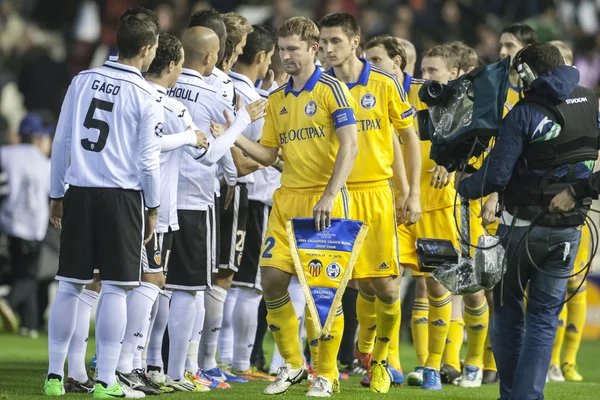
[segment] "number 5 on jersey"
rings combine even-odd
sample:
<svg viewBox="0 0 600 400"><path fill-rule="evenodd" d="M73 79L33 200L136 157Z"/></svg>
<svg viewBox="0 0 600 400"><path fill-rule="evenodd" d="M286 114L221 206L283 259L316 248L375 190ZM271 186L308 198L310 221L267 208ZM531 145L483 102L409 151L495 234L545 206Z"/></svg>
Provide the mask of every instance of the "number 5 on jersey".
<svg viewBox="0 0 600 400"><path fill-rule="evenodd" d="M88 151L99 152L104 148L109 134L110 128L107 122L94 118L94 114L97 108L98 109L109 112L112 112L114 103L94 98L93 98L91 102L83 124L86 129L97 129L99 132L98 138L96 142L91 141L88 139L82 139L81 142L83 148Z"/></svg>

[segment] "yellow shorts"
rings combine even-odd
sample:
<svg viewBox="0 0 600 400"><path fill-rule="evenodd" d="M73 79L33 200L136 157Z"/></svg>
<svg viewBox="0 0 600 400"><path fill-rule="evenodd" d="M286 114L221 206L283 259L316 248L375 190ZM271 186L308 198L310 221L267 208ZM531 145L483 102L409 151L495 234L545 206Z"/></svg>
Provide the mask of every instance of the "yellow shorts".
<svg viewBox="0 0 600 400"><path fill-rule="evenodd" d="M454 206L448 207L422 213L418 222L411 226L402 225L397 228L400 251L400 262L403 266L419 272L418 269L418 262L415 243L418 238L426 238L450 240L458 249L458 233L454 219ZM422 276L418 273L413 273L413 276Z"/></svg>
<svg viewBox="0 0 600 400"><path fill-rule="evenodd" d="M313 218L313 208L322 196L324 188L310 189L300 189L280 188L273 194L273 206L269 218L265 238L261 250L260 267L274 267L291 274L295 275L295 271L286 230L286 222L293 218ZM332 218L348 218L349 210L348 191L344 188L336 197L332 214Z"/></svg>
<svg viewBox="0 0 600 400"><path fill-rule="evenodd" d="M479 216L481 212L482 206L484 199L478 199L476 200L471 200L469 207L469 214L470 220L469 224L470 228L470 243L473 245L477 245L479 237L486 234L485 230L482 224L482 220ZM470 247L470 255L473 256L474 255L475 247Z"/></svg>
<svg viewBox="0 0 600 400"><path fill-rule="evenodd" d="M399 272L397 231L394 192L388 180L361 184L348 184L348 190L352 207L350 214L351 219L362 221L368 225L369 229L353 271L353 279L360 279L376 277L397 276Z"/></svg>
<svg viewBox="0 0 600 400"><path fill-rule="evenodd" d="M574 262L574 266L573 273L574 274L580 271L588 264L590 255L591 239L590 229L587 224L582 226L581 233L581 239L576 257ZM584 271L571 279L582 280L585 273Z"/></svg>

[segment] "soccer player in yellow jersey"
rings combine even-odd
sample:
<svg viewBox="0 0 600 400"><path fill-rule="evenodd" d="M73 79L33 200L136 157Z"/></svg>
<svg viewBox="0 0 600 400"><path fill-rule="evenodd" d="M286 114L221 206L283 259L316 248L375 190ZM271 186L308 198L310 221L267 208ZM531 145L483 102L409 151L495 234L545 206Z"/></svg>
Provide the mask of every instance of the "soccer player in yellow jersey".
<svg viewBox="0 0 600 400"><path fill-rule="evenodd" d="M315 23L304 17L293 17L283 22L277 32L279 54L286 72L291 75L289 82L271 93L260 144L240 137L235 144L262 165L272 165L281 149L285 165L281 179L282 187L275 192L260 262L263 293L267 308L267 322L280 352L286 364L278 370L277 379L265 389L265 394L282 394L291 386L307 378L308 372L304 365L298 338L298 321L287 290L291 277L295 273L285 225L290 218L314 217L317 231L329 227L331 218L347 218L349 206L345 184L352 170L357 153L356 103L346 87L336 79L323 73L313 63L318 49L319 31ZM333 339L319 342L319 359L318 374L306 396L330 397L338 377L336 360L343 330L343 312L336 316L330 332Z"/></svg>
<svg viewBox="0 0 600 400"><path fill-rule="evenodd" d="M396 233L396 210L411 224L416 222L420 214L420 163L419 140L413 127L413 110L406 100L404 92L395 76L382 70L356 55L360 40L360 27L355 17L347 13L332 13L320 20L320 43L332 68L329 74L345 82L358 105L357 119L359 151L354 168L348 180L348 188L352 205L351 217L369 224L369 231L354 270L354 278L359 280L360 296L357 302L357 315L359 322L359 335L357 350L361 359L370 358L370 389L375 393L387 393L391 383L388 367L388 347L393 335L398 336L400 319L398 243ZM400 143L394 131L400 135L406 147L407 168L410 174L409 189L407 194L405 171ZM400 192L395 202L393 182ZM362 340L367 335L368 341Z"/></svg>
<svg viewBox="0 0 600 400"><path fill-rule="evenodd" d="M576 358L583 332L587 311L587 298L586 283L581 284L584 272L574 277L569 279L567 286L567 298L572 297L563 308L559 316L559 322L554 345L551 362L548 373L548 378L552 381L559 382L566 381L582 381L583 377L578 372L576 368ZM587 224L582 227L582 235L577 255L574 264L574 274L587 265L590 257L590 230ZM573 54L570 48L562 41L551 41L560 51L567 65L571 66L573 62ZM561 351L564 347L562 365L561 363Z"/></svg>

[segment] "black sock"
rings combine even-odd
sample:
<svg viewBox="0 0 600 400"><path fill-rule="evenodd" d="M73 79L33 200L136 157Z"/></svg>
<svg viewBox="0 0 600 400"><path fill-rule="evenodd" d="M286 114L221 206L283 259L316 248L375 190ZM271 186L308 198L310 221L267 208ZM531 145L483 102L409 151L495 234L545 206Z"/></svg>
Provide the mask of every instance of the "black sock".
<svg viewBox="0 0 600 400"><path fill-rule="evenodd" d="M157 366L155 366L147 365L147 370L148 372L153 371L161 372L159 371L161 371L161 367Z"/></svg>
<svg viewBox="0 0 600 400"><path fill-rule="evenodd" d="M60 375L54 374L48 374L47 378L48 380L53 379L57 379L61 381L62 381L62 377Z"/></svg>

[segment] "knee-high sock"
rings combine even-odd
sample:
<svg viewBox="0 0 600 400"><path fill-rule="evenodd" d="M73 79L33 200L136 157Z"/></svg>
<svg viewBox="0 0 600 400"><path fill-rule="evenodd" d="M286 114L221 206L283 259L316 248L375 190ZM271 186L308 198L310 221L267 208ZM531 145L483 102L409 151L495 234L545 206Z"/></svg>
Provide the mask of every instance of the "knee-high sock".
<svg viewBox="0 0 600 400"><path fill-rule="evenodd" d="M70 282L59 281L58 289L55 300L51 309L48 325L48 343L49 365L48 374L54 374L64 377L64 366L71 339L75 330L79 304L81 294L83 290L83 285L68 283Z"/></svg>
<svg viewBox="0 0 600 400"><path fill-rule="evenodd" d="M233 361L234 345L234 332L235 326L238 322L233 319L234 307L237 307L241 304L237 302L239 288L230 288L228 291L223 311L223 319L221 329L219 333L218 344L219 362L230 367Z"/></svg>
<svg viewBox="0 0 600 400"><path fill-rule="evenodd" d="M247 371L250 367L250 357L256 332L258 311L259 304L262 296L261 293L251 288L243 288L241 287L237 289L237 297L235 305L232 315L234 337L232 341L234 342L232 365L233 369L239 371Z"/></svg>
<svg viewBox="0 0 600 400"><path fill-rule="evenodd" d="M429 302L427 298L415 298L412 309L411 324L412 338L418 361L418 366L423 366L427 360L428 354L428 340L429 334L428 330Z"/></svg>
<svg viewBox="0 0 600 400"><path fill-rule="evenodd" d="M393 333L390 339L388 353L388 365L398 370L402 370L401 361L400 363L399 344L400 340L399 336L402 314L402 308L400 298L398 303L399 313L399 317L397 323L394 328Z"/></svg>
<svg viewBox="0 0 600 400"><path fill-rule="evenodd" d="M98 302L96 309L95 317L94 321L95 325L97 320L98 321L99 312L102 306L103 301L103 297L101 296L102 292L98 293L100 294ZM97 357L98 351L98 342L96 339L95 345L96 349L95 350L95 354Z"/></svg>
<svg viewBox="0 0 600 400"><path fill-rule="evenodd" d="M461 318L451 318L449 329L443 356L443 363L451 366L460 372L460 352L463 342L465 321Z"/></svg>
<svg viewBox="0 0 600 400"><path fill-rule="evenodd" d="M376 339L372 353L372 360L379 362L386 361L388 358L388 354L389 344L392 339L392 336L399 336L399 330L400 302L399 298L390 303L383 302L381 299L377 298L375 302L376 322Z"/></svg>
<svg viewBox="0 0 600 400"><path fill-rule="evenodd" d="M127 322L127 291L121 287L103 282L101 297L104 297L101 308L98 314L98 319L96 322L96 339L98 342L97 366L98 370L98 381L104 382L109 387L115 383L115 374L120 355Z"/></svg>
<svg viewBox="0 0 600 400"><path fill-rule="evenodd" d="M557 366L561 366L561 361L560 357L563 343L565 336L565 327L568 313L568 309L567 305L563 305L561 312L558 318L558 324L552 353L551 364Z"/></svg>
<svg viewBox="0 0 600 400"><path fill-rule="evenodd" d="M145 331L150 321L152 307L159 294L160 290L156 285L146 282L142 282L139 286L131 290L127 300L127 323L118 364L117 371L124 373L130 373L133 369L133 357L141 339L145 340Z"/></svg>
<svg viewBox="0 0 600 400"><path fill-rule="evenodd" d="M341 306L340 306L336 313L336 315L327 340L319 340L319 349L318 370L317 374L328 379L332 383L339 378L339 372L337 366L337 356L343 335L344 325L343 310Z"/></svg>
<svg viewBox="0 0 600 400"><path fill-rule="evenodd" d="M371 296L362 292L360 292L357 298L356 307L357 316L359 324L357 345L358 349L361 353L372 353L376 334L377 316L375 310L375 306L376 296Z"/></svg>
<svg viewBox="0 0 600 400"><path fill-rule="evenodd" d="M306 325L307 339L309 347L311 360L311 364L314 370L318 372L319 348L319 339L318 337L320 332L318 332L314 325L313 319L308 309L305 309L305 321Z"/></svg>
<svg viewBox="0 0 600 400"><path fill-rule="evenodd" d="M199 346L205 318L205 308L204 301L205 303L204 291L200 291L196 293L196 310L194 326L193 328L191 337L189 342L185 366L185 369L195 374L199 367L199 355L198 357L199 350Z"/></svg>
<svg viewBox="0 0 600 400"><path fill-rule="evenodd" d="M68 353L68 377L72 378L80 382L86 382L88 378L85 364L85 360L90 324L91 313L93 308L98 301L99 294L91 290L84 289L81 294L77 310L76 325L75 329L69 344Z"/></svg>
<svg viewBox="0 0 600 400"><path fill-rule="evenodd" d="M298 319L290 298L289 294L278 299L270 300L266 300L267 314L267 322L279 351L286 363L291 365L294 369L299 368L303 365L303 361L298 336Z"/></svg>
<svg viewBox="0 0 600 400"><path fill-rule="evenodd" d="M452 311L451 296L450 292L448 292L439 298L429 296L429 302L430 306L429 313L429 333L428 356L427 360L423 366L439 370L443 351L446 343Z"/></svg>
<svg viewBox="0 0 600 400"><path fill-rule="evenodd" d="M223 315L223 309L227 294L226 290L217 286L214 286L205 292L205 318L202 336L200 341L199 364L203 369L208 370L217 367L216 357L217 349L218 336L221 328Z"/></svg>
<svg viewBox="0 0 600 400"><path fill-rule="evenodd" d="M343 365L350 367L354 359L353 350L354 350L356 333L358 328L358 323L356 311L356 302L359 291L355 289L347 287L342 297L342 304L344 311L344 329L342 341L338 355L338 361ZM392 342L390 342L390 357L392 349L391 351Z"/></svg>
<svg viewBox="0 0 600 400"><path fill-rule="evenodd" d="M147 369L146 367L147 351L150 339L150 334L158 313L159 303L159 299L158 297L154 302L152 307L149 321L147 325L144 329L144 335L142 339L138 342L138 347L134 353L133 364L134 371L136 369Z"/></svg>
<svg viewBox="0 0 600 400"><path fill-rule="evenodd" d="M164 365L162 357L162 345L166 328L168 323L169 315L169 310L171 295L171 291L165 291L157 298L158 306L158 311L154 321L154 323L150 331L147 356L147 365L160 368L162 370Z"/></svg>
<svg viewBox="0 0 600 400"><path fill-rule="evenodd" d="M587 313L587 297L586 284L584 283L579 290L566 305L568 312L566 323L563 358L563 363L576 364L577 353L579 349L581 341ZM579 282L574 281L568 283L568 296L575 292L579 286Z"/></svg>
<svg viewBox="0 0 600 400"><path fill-rule="evenodd" d="M483 368L483 358L486 338L488 333L489 323L489 310L486 299L484 297L482 304L474 308L465 305L465 309L464 320L467 332L467 353L464 364L473 365L479 368Z"/></svg>
<svg viewBox="0 0 600 400"><path fill-rule="evenodd" d="M194 293L177 291L172 293L171 306L169 312L168 322L169 336L169 348L168 371L170 377L175 380L180 380L184 379L185 365L189 342L192 332L194 326L195 318L191 317L196 315L196 294Z"/></svg>
<svg viewBox="0 0 600 400"><path fill-rule="evenodd" d="M306 364L302 347L307 334L305 327L305 318L306 314L305 310L306 306L306 300L302 290L302 288L297 277L293 276L288 287L288 291L290 295L291 301L298 319L298 334L300 346L300 350L303 357L303 363Z"/></svg>
<svg viewBox="0 0 600 400"><path fill-rule="evenodd" d="M257 328L256 335L254 340L254 344L251 356L251 364L256 365L258 360L262 357L264 357L263 343L267 328L266 315L267 314L266 309L264 298L262 298L259 305L257 323Z"/></svg>

